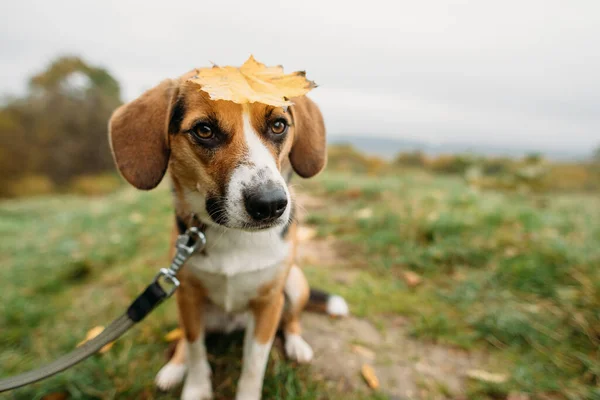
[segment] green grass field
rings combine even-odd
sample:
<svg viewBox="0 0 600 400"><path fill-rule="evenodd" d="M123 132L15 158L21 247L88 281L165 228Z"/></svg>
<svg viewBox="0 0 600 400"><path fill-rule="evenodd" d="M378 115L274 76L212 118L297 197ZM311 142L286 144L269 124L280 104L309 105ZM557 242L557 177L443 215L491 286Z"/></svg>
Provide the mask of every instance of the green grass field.
<svg viewBox="0 0 600 400"><path fill-rule="evenodd" d="M351 285L341 283L317 264L304 266L310 280L347 297L353 314L380 323L391 314L409 317L411 334L420 339L489 353L498 363L497 369L507 374L508 380L500 384L470 383L469 398L504 398L511 392L524 392L547 398L600 398L600 198L596 195L559 195L531 196L474 191L458 178L440 177L421 172L392 171L374 176L330 171L311 181L295 181L298 190L327 200L307 218L321 237L335 237L341 259L339 268L356 272ZM0 376L23 372L72 349L93 326L106 324L119 314L167 260L168 240L172 215L169 191L164 187L146 194L128 188L107 196L91 198L62 196L5 201L0 204ZM49 393L65 392L75 399L102 398L177 398L178 393L160 394L151 382L164 361L168 345L162 337L177 325L175 305L171 300L118 342L108 353L96 356L57 377L7 395L9 399L38 399ZM272 352L265 383L265 399L358 398L351 394L336 391L308 368L288 363L278 350ZM229 338L209 338L214 387L218 399L232 398L238 373L241 344L239 334ZM401 277L409 269L423 277L423 284L409 289Z"/></svg>
<svg viewBox="0 0 600 400"><path fill-rule="evenodd" d="M345 244L349 265L360 271L360 278L350 287L330 282L331 286L349 299L355 313L371 318L396 313L412 317L412 334L419 338L446 343L468 349L482 347L498 360L498 367L509 375L508 381L499 385L480 384L470 387L470 397L505 397L512 391L531 393L541 396L575 399L600 396L600 224L600 198L596 195L556 195L532 196L473 191L461 179L435 176L420 172L406 173L396 172L377 176L353 176L342 173L330 173L307 185L314 194L330 199L333 206L312 214L308 221L318 226L321 236L332 235ZM410 291L398 276L408 269L424 277L424 285Z"/></svg>

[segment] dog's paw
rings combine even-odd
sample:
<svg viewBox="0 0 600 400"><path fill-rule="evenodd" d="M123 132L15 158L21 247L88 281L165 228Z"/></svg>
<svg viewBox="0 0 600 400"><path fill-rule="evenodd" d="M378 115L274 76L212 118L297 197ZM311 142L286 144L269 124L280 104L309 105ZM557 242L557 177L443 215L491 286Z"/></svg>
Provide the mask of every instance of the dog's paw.
<svg viewBox="0 0 600 400"><path fill-rule="evenodd" d="M262 396L258 395L249 395L242 393L238 393L235 398L235 400L260 400Z"/></svg>
<svg viewBox="0 0 600 400"><path fill-rule="evenodd" d="M182 382L186 371L186 367L185 364L177 364L169 362L161 368L157 375L156 374L155 383L159 389L164 391L169 390L178 385Z"/></svg>
<svg viewBox="0 0 600 400"><path fill-rule="evenodd" d="M307 363L311 361L313 357L313 351L311 347L300 335L292 334L288 334L285 338L285 349L287 357L292 360L296 361L300 363Z"/></svg>
<svg viewBox="0 0 600 400"><path fill-rule="evenodd" d="M209 400L213 399L212 389L210 384L206 385L191 384L189 385L185 385L181 395L181 400Z"/></svg>
<svg viewBox="0 0 600 400"><path fill-rule="evenodd" d="M182 392L181 396L181 400L209 400L213 398L212 387L210 379L204 380L191 379L189 375L185 382Z"/></svg>

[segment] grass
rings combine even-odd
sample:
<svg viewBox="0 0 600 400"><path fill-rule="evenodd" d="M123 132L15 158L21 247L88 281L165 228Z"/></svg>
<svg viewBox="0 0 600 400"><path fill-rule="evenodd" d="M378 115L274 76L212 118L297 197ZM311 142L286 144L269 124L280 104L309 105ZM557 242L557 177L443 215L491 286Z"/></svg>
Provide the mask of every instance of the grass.
<svg viewBox="0 0 600 400"><path fill-rule="evenodd" d="M332 270L320 268L317 261L305 267L309 280L347 297L354 314L380 324L390 315L403 315L409 319L411 332L417 338L489 353L496 362L497 372L507 373L510 379L502 384L471 383L469 398L502 398L515 391L547 398L592 398L600 395L600 198L592 195L558 195L530 196L473 190L459 178L383 168L374 176L367 171L351 174L332 170L313 180L298 181L301 190L328 200L309 216L308 223L315 227L320 237L334 237L339 245L340 265ZM167 260L166 256L172 215L169 192L163 188L146 194L127 189L100 198L57 196L0 202L0 293L0 376L23 372L72 349L90 328L113 320ZM74 399L109 398L177 398L177 391L163 395L152 387L153 376L163 364L168 346L162 337L176 326L175 303L170 301L116 343L109 353L97 356L56 377L9 394L8 399L39 399L52 392L64 392ZM287 362L278 350L272 352L265 382L265 398L282 399L347 398L349 394L338 392L307 368ZM210 359L217 398L232 398L240 368L241 341L239 335L209 338ZM413 288L406 286L402 274L409 269L423 277L423 283ZM351 281L342 283L334 277L337 271L352 271ZM449 396L445 387L438 391Z"/></svg>
<svg viewBox="0 0 600 400"><path fill-rule="evenodd" d="M172 213L169 192L163 188L147 194L128 189L107 196L92 198L62 196L0 202L0 291L3 297L0 306L0 376L15 374L41 365L74 348L90 328L108 323L122 313L131 300L148 284L158 269L166 264ZM113 398L176 399L180 392L162 393L155 390L153 384L154 375L165 362L169 345L163 336L177 325L175 301L170 301L161 306L148 318L119 340L109 353L94 356L78 366L45 381L6 394L8 399L40 399L51 393L65 393L72 399L99 399ZM335 398L343 395L328 387L306 367L297 366L285 360L281 351L272 351L264 386L265 399L296 399ZM240 334L209 338L210 363L213 369L213 381L217 399L233 398L240 367L242 339Z"/></svg>
<svg viewBox="0 0 600 400"><path fill-rule="evenodd" d="M397 312L411 318L413 336L470 349L483 349L498 359L498 368L511 377L504 385L472 385L469 397L504 397L512 391L559 398L582 398L600 396L600 230L600 198L592 195L560 195L530 196L473 190L460 178L435 176L424 172L395 170L373 176L331 172L303 184L306 191L331 200L308 218L322 237L334 237L342 242L341 251L346 254L342 268L354 268L358 272L350 287L319 277L349 299L355 313L376 320ZM401 277L407 269L423 276L424 283L415 288L408 288ZM308 271L318 276L318 267Z"/></svg>

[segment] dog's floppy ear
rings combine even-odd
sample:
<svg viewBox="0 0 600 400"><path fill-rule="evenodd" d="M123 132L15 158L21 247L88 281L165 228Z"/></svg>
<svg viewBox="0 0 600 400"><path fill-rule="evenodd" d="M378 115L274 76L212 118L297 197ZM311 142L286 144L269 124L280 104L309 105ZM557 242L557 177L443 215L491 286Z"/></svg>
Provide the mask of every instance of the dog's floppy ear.
<svg viewBox="0 0 600 400"><path fill-rule="evenodd" d="M315 103L307 97L304 96L292 99L294 105L290 107L293 119L295 131L294 142L291 149L289 157L293 168L296 173L302 177L309 178L320 172L325 166L327 159L325 126L321 112Z"/></svg>
<svg viewBox="0 0 600 400"><path fill-rule="evenodd" d="M173 102L177 96L178 90L174 80L165 80L155 87L145 92L137 99L118 108L113 114L109 123L109 134L112 153L116 164L121 174L127 181L138 189L149 190L157 186L162 179L166 171L170 154L168 131L168 122Z"/></svg>

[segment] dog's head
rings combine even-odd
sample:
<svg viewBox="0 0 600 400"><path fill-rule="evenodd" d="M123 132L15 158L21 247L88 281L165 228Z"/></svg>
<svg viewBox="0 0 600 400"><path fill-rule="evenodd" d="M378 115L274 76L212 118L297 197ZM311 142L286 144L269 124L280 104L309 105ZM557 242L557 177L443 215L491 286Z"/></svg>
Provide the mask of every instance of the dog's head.
<svg viewBox="0 0 600 400"><path fill-rule="evenodd" d="M209 223L237 229L256 230L286 224L291 216L291 202L290 193L284 177L291 168L299 175L306 178L313 176L323 169L326 162L325 129L320 111L310 99L302 97L292 99L294 105L286 109L255 103L241 105L229 101L213 100L195 84L187 81L187 75L177 80L167 80L116 110L109 123L110 142L116 164L120 172L129 183L140 189L148 190L157 186L169 168L176 190L187 208Z"/></svg>

